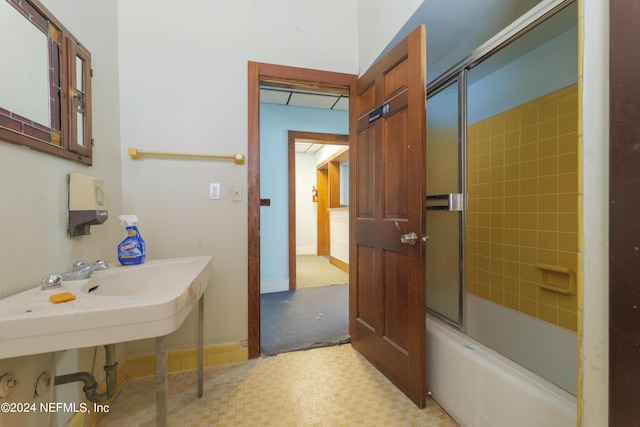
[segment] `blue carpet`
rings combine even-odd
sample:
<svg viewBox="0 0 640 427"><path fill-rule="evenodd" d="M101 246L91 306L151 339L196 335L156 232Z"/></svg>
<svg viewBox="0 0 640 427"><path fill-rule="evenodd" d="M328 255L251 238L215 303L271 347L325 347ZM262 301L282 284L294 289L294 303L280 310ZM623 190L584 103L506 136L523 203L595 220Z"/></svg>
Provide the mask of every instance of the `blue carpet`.
<svg viewBox="0 0 640 427"><path fill-rule="evenodd" d="M340 344L349 342L348 321L348 285L338 285L307 288L290 291L271 293L261 295L261 352L265 355L273 355L286 352Z"/></svg>

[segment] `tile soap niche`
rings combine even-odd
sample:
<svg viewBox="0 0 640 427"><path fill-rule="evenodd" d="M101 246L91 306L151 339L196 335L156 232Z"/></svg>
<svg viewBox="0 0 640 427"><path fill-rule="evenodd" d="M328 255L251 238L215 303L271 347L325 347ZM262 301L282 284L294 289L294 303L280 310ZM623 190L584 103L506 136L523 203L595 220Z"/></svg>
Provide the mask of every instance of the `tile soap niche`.
<svg viewBox="0 0 640 427"><path fill-rule="evenodd" d="M538 271L538 286L544 289L568 295L576 295L576 276L575 272L568 268L559 266L536 263L534 265Z"/></svg>

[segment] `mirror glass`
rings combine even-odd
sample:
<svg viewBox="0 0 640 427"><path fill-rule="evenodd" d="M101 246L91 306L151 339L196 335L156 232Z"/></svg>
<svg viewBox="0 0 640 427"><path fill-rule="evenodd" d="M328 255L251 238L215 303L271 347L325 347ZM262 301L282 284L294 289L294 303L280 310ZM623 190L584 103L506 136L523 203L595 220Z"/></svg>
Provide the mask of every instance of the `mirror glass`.
<svg viewBox="0 0 640 427"><path fill-rule="evenodd" d="M345 161L340 163L340 207L349 207L349 161Z"/></svg>
<svg viewBox="0 0 640 427"><path fill-rule="evenodd" d="M48 48L48 36L22 15L11 5L5 1L0 1L0 34L4 35L5 40L21 41L18 43L7 41L0 43L0 58L11 59L6 61L0 67L0 108L4 109L47 127L51 127L51 116L49 108L49 71Z"/></svg>
<svg viewBox="0 0 640 427"><path fill-rule="evenodd" d="M77 109L76 113L77 137L77 143L79 146L86 147L85 135L85 131L84 127L85 123L84 116L84 97L85 93L84 82L84 76L85 64L83 59L76 55L76 102L75 104Z"/></svg>

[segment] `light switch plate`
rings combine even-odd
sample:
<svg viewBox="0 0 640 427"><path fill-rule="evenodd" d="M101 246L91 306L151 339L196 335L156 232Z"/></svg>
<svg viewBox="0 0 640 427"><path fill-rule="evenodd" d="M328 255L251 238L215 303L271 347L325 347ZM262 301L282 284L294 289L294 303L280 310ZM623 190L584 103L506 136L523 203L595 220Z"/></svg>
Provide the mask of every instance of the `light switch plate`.
<svg viewBox="0 0 640 427"><path fill-rule="evenodd" d="M231 187L231 200L235 202L241 202L243 197L242 186L237 184L233 184Z"/></svg>

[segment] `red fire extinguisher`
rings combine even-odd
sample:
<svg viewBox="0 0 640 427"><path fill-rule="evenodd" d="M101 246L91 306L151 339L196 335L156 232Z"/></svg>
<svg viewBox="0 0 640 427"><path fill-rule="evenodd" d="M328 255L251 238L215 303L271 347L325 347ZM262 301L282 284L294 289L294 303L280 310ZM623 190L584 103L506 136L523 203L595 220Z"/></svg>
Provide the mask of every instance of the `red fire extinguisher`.
<svg viewBox="0 0 640 427"><path fill-rule="evenodd" d="M314 185L312 189L312 202L317 202L318 200L318 194L317 190Z"/></svg>

